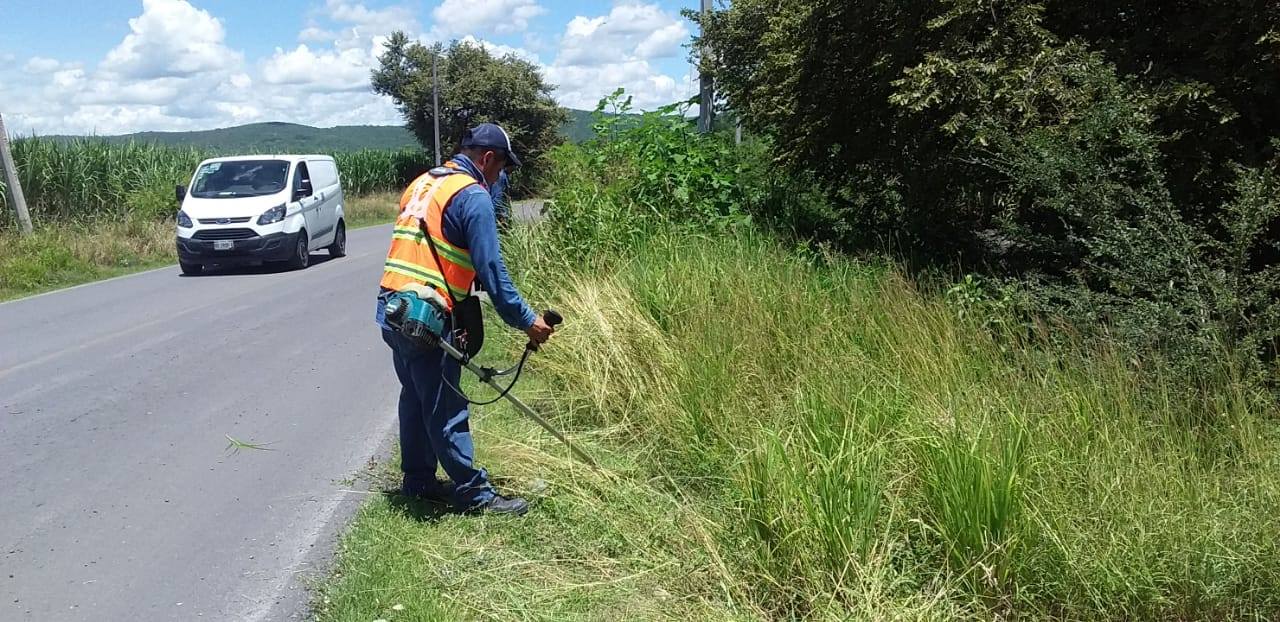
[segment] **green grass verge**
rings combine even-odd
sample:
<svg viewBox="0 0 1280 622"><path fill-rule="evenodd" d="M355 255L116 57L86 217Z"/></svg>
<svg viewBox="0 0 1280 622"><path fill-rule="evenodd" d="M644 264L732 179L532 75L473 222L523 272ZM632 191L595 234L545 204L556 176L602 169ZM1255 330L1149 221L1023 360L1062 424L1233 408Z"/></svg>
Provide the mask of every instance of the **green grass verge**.
<svg viewBox="0 0 1280 622"><path fill-rule="evenodd" d="M395 220L399 206L399 194L393 193L379 193L348 198L345 213L349 228L354 229L391 223Z"/></svg>
<svg viewBox="0 0 1280 622"><path fill-rule="evenodd" d="M336 576L321 588L317 611L321 620L416 619L930 619L1275 619L1280 610L1280 427L1272 400L1224 367L1213 386L1189 387L1162 372L1159 362L1103 347L1048 344L1033 334L992 335L887 267L791 253L766 237L747 234L710 238L660 233L624 256L569 263L553 240L517 227L507 241L511 265L526 292L553 296L568 322L528 372L539 381L520 391L606 462L607 476L578 467L547 436L503 408L479 409L475 427L480 458L508 491L537 498L534 512L522 519L435 516L386 496L373 499L341 544Z"/></svg>
<svg viewBox="0 0 1280 622"><path fill-rule="evenodd" d="M130 218L122 221L103 220L87 224L60 224L39 226L32 236L20 236L14 231L0 231L0 301L13 299L76 285L174 264L177 260L174 245L174 229L171 223ZM392 223L396 214L398 196L385 193L352 198L347 201L346 211L349 229Z"/></svg>
<svg viewBox="0 0 1280 622"><path fill-rule="evenodd" d="M708 524L708 508L685 499L668 480L647 480L637 454L612 446L588 430L575 430L572 438L606 468L599 473L575 461L563 446L504 402L476 409L472 423L480 462L486 465L503 493L521 495L535 504L530 517L459 516L440 504L408 500L393 494L377 494L363 507L340 545L336 570L316 596L315 612L320 619L333 621L517 619L524 620L664 620L690 615L707 620L757 619L739 610L716 586L727 580L709 545L716 526ZM554 414L556 399L538 379L537 354L517 393L535 408ZM500 335L491 329L487 357L497 363L518 353L521 343L510 330ZM371 491L394 491L399 485L398 460L375 471ZM469 380L464 387L476 400L492 396L491 392ZM490 310L488 321L492 327L499 321Z"/></svg>
<svg viewBox="0 0 1280 622"><path fill-rule="evenodd" d="M163 266L175 262L172 225L136 220L130 220L83 227L40 227L30 236L20 236L13 232L0 232L0 300L6 300Z"/></svg>

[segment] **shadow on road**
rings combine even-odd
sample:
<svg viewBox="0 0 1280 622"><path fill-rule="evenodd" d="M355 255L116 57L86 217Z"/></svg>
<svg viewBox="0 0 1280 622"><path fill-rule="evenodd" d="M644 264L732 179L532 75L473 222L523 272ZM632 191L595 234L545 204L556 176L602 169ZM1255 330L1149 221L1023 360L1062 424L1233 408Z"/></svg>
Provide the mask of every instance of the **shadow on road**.
<svg viewBox="0 0 1280 622"><path fill-rule="evenodd" d="M212 276L259 275L274 274L298 271L283 264L267 263L259 264L231 264L227 265L207 264L205 268L200 274L192 275L181 274L180 278L202 278ZM311 254L308 269L315 267L337 259L327 254Z"/></svg>

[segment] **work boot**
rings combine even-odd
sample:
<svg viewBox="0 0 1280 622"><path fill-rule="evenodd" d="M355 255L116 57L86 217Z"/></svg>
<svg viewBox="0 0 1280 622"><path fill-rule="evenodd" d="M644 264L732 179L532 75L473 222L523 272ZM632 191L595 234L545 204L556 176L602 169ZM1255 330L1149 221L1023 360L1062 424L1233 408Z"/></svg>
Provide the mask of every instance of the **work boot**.
<svg viewBox="0 0 1280 622"><path fill-rule="evenodd" d="M495 494L491 499L474 507L472 511L482 512L486 514L507 514L517 516L521 516L527 513L530 505L524 499L518 498L509 498Z"/></svg>
<svg viewBox="0 0 1280 622"><path fill-rule="evenodd" d="M416 481L411 481L406 478L401 482L400 495L421 500L437 502L448 502L451 496L451 492L449 488L434 479L428 482Z"/></svg>

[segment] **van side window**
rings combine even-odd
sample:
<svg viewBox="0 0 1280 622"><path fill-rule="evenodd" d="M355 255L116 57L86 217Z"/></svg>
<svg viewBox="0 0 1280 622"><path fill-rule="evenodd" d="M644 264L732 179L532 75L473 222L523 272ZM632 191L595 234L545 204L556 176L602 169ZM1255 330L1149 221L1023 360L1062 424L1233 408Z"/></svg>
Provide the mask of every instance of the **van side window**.
<svg viewBox="0 0 1280 622"><path fill-rule="evenodd" d="M326 160L313 160L308 162L312 176L315 189L328 188L339 183L338 172L336 167L333 162Z"/></svg>
<svg viewBox="0 0 1280 622"><path fill-rule="evenodd" d="M305 162L299 162L296 167L292 186L295 194L302 190L304 180L310 181L309 171Z"/></svg>

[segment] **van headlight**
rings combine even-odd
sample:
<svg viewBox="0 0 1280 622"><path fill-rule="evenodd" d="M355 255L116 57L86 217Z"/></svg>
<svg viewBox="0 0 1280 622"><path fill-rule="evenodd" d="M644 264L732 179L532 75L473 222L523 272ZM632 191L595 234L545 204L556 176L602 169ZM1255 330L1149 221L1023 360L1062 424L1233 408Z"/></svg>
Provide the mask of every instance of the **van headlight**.
<svg viewBox="0 0 1280 622"><path fill-rule="evenodd" d="M286 204L282 204L271 208L262 214L257 221L257 225L266 225L278 222L284 219L286 211Z"/></svg>
<svg viewBox="0 0 1280 622"><path fill-rule="evenodd" d="M177 225L182 228L189 228L193 227L193 223L190 218L184 211L180 210L177 214Z"/></svg>

